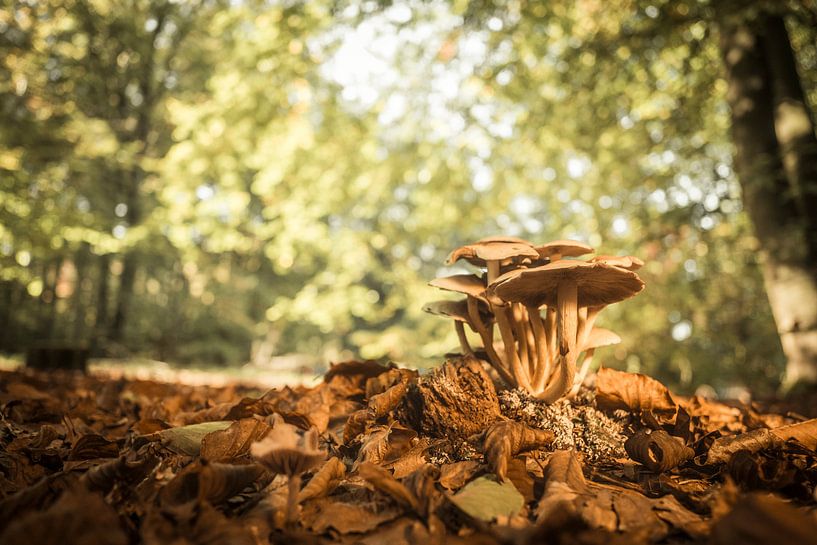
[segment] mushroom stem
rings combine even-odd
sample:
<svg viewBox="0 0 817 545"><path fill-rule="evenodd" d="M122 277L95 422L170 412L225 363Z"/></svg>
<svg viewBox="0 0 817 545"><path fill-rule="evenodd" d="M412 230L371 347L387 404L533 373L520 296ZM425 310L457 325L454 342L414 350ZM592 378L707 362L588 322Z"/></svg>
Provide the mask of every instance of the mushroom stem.
<svg viewBox="0 0 817 545"><path fill-rule="evenodd" d="M595 348L590 348L585 352L585 356L580 369L576 376L575 381L567 397L575 397L579 391L588 372L592 361L595 350Z"/></svg>
<svg viewBox="0 0 817 545"><path fill-rule="evenodd" d="M599 306L587 307L586 312L586 316L582 328L579 329L579 349L581 350L586 342L594 326L596 319L605 306Z"/></svg>
<svg viewBox="0 0 817 545"><path fill-rule="evenodd" d="M535 392L539 392L543 389L545 378L545 373L550 367L549 363L550 361L547 352L547 336L544 324L538 309L529 305L527 308L530 324L534 338L534 344L536 351L536 367L531 382Z"/></svg>
<svg viewBox="0 0 817 545"><path fill-rule="evenodd" d="M531 386L528 379L526 371L523 367L515 346L515 341L511 324L507 315L507 307L496 306L492 305L492 309L494 312L503 342L507 360L510 364L510 370L515 382L514 386L523 388L527 391L531 391Z"/></svg>
<svg viewBox="0 0 817 545"><path fill-rule="evenodd" d="M491 309L496 319L504 345L507 362L514 380L513 386L520 387L527 391L531 391L530 383L516 350L512 327L507 314L507 307L495 305L493 303L489 303ZM500 271L500 264L498 260L487 261L487 282L489 286L499 275Z"/></svg>
<svg viewBox="0 0 817 545"><path fill-rule="evenodd" d="M463 322L455 320L455 327L460 344L461 347L464 353L469 356L475 356L474 352L471 347L466 336Z"/></svg>
<svg viewBox="0 0 817 545"><path fill-rule="evenodd" d="M544 324L546 336L546 346L548 365L550 367L555 359L556 353L556 342L557 338L556 331L556 309L552 307L547 307Z"/></svg>
<svg viewBox="0 0 817 545"><path fill-rule="evenodd" d="M527 343L529 360L529 376L531 381L531 385L534 386L533 381L533 377L541 361L539 353L539 347L533 332L531 321L532 319L526 306L520 305L522 317L522 324ZM536 311L538 315L538 308Z"/></svg>
<svg viewBox="0 0 817 545"><path fill-rule="evenodd" d="M291 475L288 478L288 493L285 520L285 526L289 527L294 524L296 519L298 502L297 497L300 490L301 478L301 474Z"/></svg>
<svg viewBox="0 0 817 545"><path fill-rule="evenodd" d="M507 375L506 366L493 346L493 326L490 330L486 327L479 314L478 304L477 299L469 295L467 298L467 307L469 316L471 320L471 325L474 326L482 341L485 350L491 363L500 373Z"/></svg>
<svg viewBox="0 0 817 545"><path fill-rule="evenodd" d="M556 370L553 377L546 385L543 392L536 397L549 404L554 402L564 396L572 387L575 378L576 370L577 351L573 350L564 355L558 357L562 360Z"/></svg>
<svg viewBox="0 0 817 545"><path fill-rule="evenodd" d="M571 279L566 279L559 284L557 292L558 326L559 348L561 356L564 356L576 349L578 323L578 287L576 281Z"/></svg>
<svg viewBox="0 0 817 545"><path fill-rule="evenodd" d="M513 302L510 306L511 310L512 324L514 331L514 335L517 340L518 347L518 351L522 367L527 373L529 377L531 374L530 369L531 357L527 340L527 336L522 315L522 306Z"/></svg>

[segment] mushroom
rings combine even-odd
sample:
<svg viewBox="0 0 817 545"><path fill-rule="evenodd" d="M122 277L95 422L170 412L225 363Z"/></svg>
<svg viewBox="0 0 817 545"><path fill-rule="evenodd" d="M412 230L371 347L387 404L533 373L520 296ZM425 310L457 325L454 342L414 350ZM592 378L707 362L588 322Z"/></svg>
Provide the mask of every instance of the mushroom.
<svg viewBox="0 0 817 545"><path fill-rule="evenodd" d="M448 256L447 264L452 264L460 259L464 259L473 265L488 269L488 283L492 282L498 275L500 266L525 258L536 259L540 255L530 242L513 237L488 237L471 244L457 248Z"/></svg>
<svg viewBox="0 0 817 545"><path fill-rule="evenodd" d="M318 433L314 427L302 435L299 434L296 427L283 421L281 416L275 412L273 416L274 426L262 440L252 443L250 450L251 455L260 463L275 473L287 475L288 479L288 496L285 522L288 526L294 522L298 502L297 498L300 488L302 474L320 464L326 458L326 453L318 448Z"/></svg>
<svg viewBox="0 0 817 545"><path fill-rule="evenodd" d="M640 269L645 263L637 257L630 256L596 255L588 261L593 262L601 262L605 263L632 271Z"/></svg>
<svg viewBox="0 0 817 545"><path fill-rule="evenodd" d="M550 262L554 262L566 257L577 257L594 252L593 248L581 242L572 240L557 240L535 247L541 259L546 259Z"/></svg>
<svg viewBox="0 0 817 545"><path fill-rule="evenodd" d="M551 403L569 391L573 383L577 358L579 307L602 307L633 296L643 289L644 284L634 272L600 262L595 263L569 260L561 260L543 266L513 271L504 275L489 285L489 294L506 301L521 302L528 306L537 308L546 305L557 308L557 333L559 353L564 364L559 366L557 380L548 382L548 386L539 396ZM548 381L549 376L534 376L533 390L538 390L541 386L537 380Z"/></svg>
<svg viewBox="0 0 817 545"><path fill-rule="evenodd" d="M530 242L514 237L489 237L456 249L449 255L447 263L451 264L462 258L476 266L487 268L487 284L493 282L500 274L500 266L527 259L535 259L539 258L539 253ZM517 385L530 390L529 380L524 368L528 365L529 361L523 361L515 348L515 340L512 316L513 309L509 308L503 304L490 303L491 310L495 316L503 343L506 358L504 364L509 369L517 381ZM526 342L522 336L519 343Z"/></svg>
<svg viewBox="0 0 817 545"><path fill-rule="evenodd" d="M472 274L461 274L451 276L438 278L431 281L429 285L445 290L461 293L466 295L468 323L480 336L487 355L491 363L495 366L503 366L503 362L497 353L493 345L492 313L482 314L479 303L490 304L484 296L485 282L482 277Z"/></svg>
<svg viewBox="0 0 817 545"><path fill-rule="evenodd" d="M585 356L580 369L576 376L573 387L567 397L572 397L576 395L584 381L591 364L593 357L596 348L618 344L621 342L621 338L615 333L608 329L594 327L589 333L580 350L585 351Z"/></svg>

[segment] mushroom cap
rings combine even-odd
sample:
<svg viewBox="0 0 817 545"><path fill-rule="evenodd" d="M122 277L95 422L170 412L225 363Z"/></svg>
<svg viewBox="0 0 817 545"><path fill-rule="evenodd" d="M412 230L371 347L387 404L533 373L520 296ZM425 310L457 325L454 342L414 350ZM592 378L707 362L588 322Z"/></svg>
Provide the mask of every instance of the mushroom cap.
<svg viewBox="0 0 817 545"><path fill-rule="evenodd" d="M285 423L276 412L274 419L274 427L261 441L255 442L250 447L251 454L260 463L275 473L284 474L288 476L298 475L316 466L325 459L326 453L318 448L318 435L314 428L300 436L295 426Z"/></svg>
<svg viewBox="0 0 817 545"><path fill-rule="evenodd" d="M618 344L621 342L621 337L609 329L594 327L589 334L581 350L585 350Z"/></svg>
<svg viewBox="0 0 817 545"><path fill-rule="evenodd" d="M531 243L514 237L489 237L468 245L460 247L451 252L447 259L447 264L452 264L461 258L476 266L486 267L488 261L498 261L504 264L516 258L538 258L539 254Z"/></svg>
<svg viewBox="0 0 817 545"><path fill-rule="evenodd" d="M436 315L448 317L460 322L471 323L466 300L450 301L452 300L440 300L427 303L423 306L423 311ZM484 308L479 308L480 316L484 322L489 322L492 317L485 312Z"/></svg>
<svg viewBox="0 0 817 545"><path fill-rule="evenodd" d="M556 296L559 284L570 278L577 283L578 306L595 306L611 304L633 296L643 289L644 283L634 272L602 262L589 262L574 260L560 260L540 267L514 270L499 277L489 287L486 294L490 297L496 296L505 301L522 303L529 306L556 306Z"/></svg>
<svg viewBox="0 0 817 545"><path fill-rule="evenodd" d="M568 257L576 257L594 252L594 249L588 245L578 241L570 240L557 240L536 246L536 250L541 258L548 258L554 254L559 254Z"/></svg>
<svg viewBox="0 0 817 545"><path fill-rule="evenodd" d="M593 262L602 262L632 271L640 269L645 264L642 260L634 256L623 256L601 255L596 255L588 261Z"/></svg>
<svg viewBox="0 0 817 545"><path fill-rule="evenodd" d="M517 237L510 236L506 235L496 235L483 238L477 241L477 243L494 243L498 242L515 243L526 244L524 245L534 246L534 244L527 240Z"/></svg>
<svg viewBox="0 0 817 545"><path fill-rule="evenodd" d="M486 288L484 280L479 276L472 274L459 274L446 277L437 278L428 283L429 285L435 287L445 290L465 294L479 299L485 301L483 294Z"/></svg>

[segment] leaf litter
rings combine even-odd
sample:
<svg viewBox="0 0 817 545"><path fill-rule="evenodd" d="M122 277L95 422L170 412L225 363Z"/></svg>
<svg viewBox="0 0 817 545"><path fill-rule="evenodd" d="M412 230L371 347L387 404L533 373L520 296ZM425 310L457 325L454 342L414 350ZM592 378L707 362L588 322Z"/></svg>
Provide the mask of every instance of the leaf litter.
<svg viewBox="0 0 817 545"><path fill-rule="evenodd" d="M677 396L653 378L602 368L577 395L548 405L520 389L502 389L485 366L473 357L459 357L426 374L368 360L334 364L315 388L284 388L262 393L239 387L194 387L62 373L3 372L0 380L0 543L154 544L377 543L409 544L442 543L530 544L537 543L719 543L817 542L817 420L763 411L761 407Z"/></svg>

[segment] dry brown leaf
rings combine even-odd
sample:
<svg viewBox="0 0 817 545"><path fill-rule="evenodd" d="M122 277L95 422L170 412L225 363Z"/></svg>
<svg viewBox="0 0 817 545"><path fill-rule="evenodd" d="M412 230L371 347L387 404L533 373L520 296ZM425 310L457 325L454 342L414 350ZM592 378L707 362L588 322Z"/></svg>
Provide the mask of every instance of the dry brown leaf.
<svg viewBox="0 0 817 545"><path fill-rule="evenodd" d="M555 515L567 512L579 516L573 504L573 500L583 494L587 494L587 485L581 468L581 464L573 451L557 450L550 455L544 471L545 488L536 510L536 522L542 524Z"/></svg>
<svg viewBox="0 0 817 545"><path fill-rule="evenodd" d="M797 469L784 457L771 457L765 456L761 453L752 453L747 450L739 450L730 457L726 468L731 478L744 489L757 489L776 490L795 483L797 476Z"/></svg>
<svg viewBox="0 0 817 545"><path fill-rule="evenodd" d="M490 426L485 434L484 449L486 460L490 468L496 475L501 483L507 475L507 467L513 457L522 452L551 445L555 437L552 431L533 429L521 423L512 421L500 421Z"/></svg>
<svg viewBox="0 0 817 545"><path fill-rule="evenodd" d="M399 382L382 393L379 393L369 398L368 406L369 416L375 419L383 417L399 406L408 391L408 384L403 382Z"/></svg>
<svg viewBox="0 0 817 545"><path fill-rule="evenodd" d="M369 378L366 382L366 398L369 399L376 395L381 394L393 386L398 383L408 383L416 379L419 375L418 371L399 368L394 368L375 377Z"/></svg>
<svg viewBox="0 0 817 545"><path fill-rule="evenodd" d="M674 468L693 457L695 453L692 449L684 445L683 441L670 435L664 430L651 431L642 429L626 441L624 447L630 458L655 472L663 472Z"/></svg>
<svg viewBox="0 0 817 545"><path fill-rule="evenodd" d="M378 490L384 493L393 499L399 504L416 512L421 512L421 507L417 497L404 485L398 481L386 470L372 463L365 462L359 465L358 471L359 475Z"/></svg>
<svg viewBox="0 0 817 545"><path fill-rule="evenodd" d="M394 368L393 364L384 365L375 360L349 360L331 364L329 370L325 373L324 378L326 383L336 376L347 375L361 375L367 378L375 377Z"/></svg>
<svg viewBox="0 0 817 545"><path fill-rule="evenodd" d="M817 419L813 419L802 422L784 426L773 429L772 433L783 441L787 441L791 439L795 440L809 449L813 450L817 450Z"/></svg>
<svg viewBox="0 0 817 545"><path fill-rule="evenodd" d="M604 367L598 370L596 381L596 401L599 407L604 410L611 410L622 409L639 412L675 413L678 406L670 392L663 384L652 378L642 374L624 372Z"/></svg>
<svg viewBox="0 0 817 545"><path fill-rule="evenodd" d="M711 545L757 545L780 544L817 545L817 521L814 516L810 516L772 496L753 493L739 499L731 511L713 526L710 538Z"/></svg>
<svg viewBox="0 0 817 545"><path fill-rule="evenodd" d="M190 502L148 511L140 531L140 542L146 545L184 544L197 545L257 545L248 530L236 520L227 517L206 502Z"/></svg>
<svg viewBox="0 0 817 545"><path fill-rule="evenodd" d="M368 409L361 409L351 414L347 419L343 429L343 441L345 445L349 444L365 431L369 416Z"/></svg>
<svg viewBox="0 0 817 545"><path fill-rule="evenodd" d="M534 480L527 471L525 459L519 458L513 458L508 465L507 472L507 478L516 488L520 492L527 502L535 500L534 491Z"/></svg>
<svg viewBox="0 0 817 545"><path fill-rule="evenodd" d="M158 458L151 456L140 458L130 460L125 455L91 468L82 476L82 480L90 490L96 490L107 493L117 483L133 485L145 478L158 462Z"/></svg>
<svg viewBox="0 0 817 545"><path fill-rule="evenodd" d="M740 450L745 450L753 453L770 448L776 448L782 446L783 441L769 429L762 428L756 430L736 435L720 437L715 440L710 447L707 454L707 464L726 463L733 454Z"/></svg>
<svg viewBox="0 0 817 545"><path fill-rule="evenodd" d="M387 508L366 504L341 501L325 497L307 501L301 513L303 524L317 534L321 534L333 529L341 534L360 533L369 532L384 523L395 519L403 514L403 510L396 508Z"/></svg>
<svg viewBox="0 0 817 545"><path fill-rule="evenodd" d="M345 476L346 472L346 468L342 461L335 457L330 457L322 466L299 493L298 500L300 502L310 499L328 495L335 489Z"/></svg>
<svg viewBox="0 0 817 545"><path fill-rule="evenodd" d="M67 459L72 461L81 460L85 460L101 458L116 458L119 454L119 447L117 442L109 440L97 434L88 434L82 436L74 445Z"/></svg>
<svg viewBox="0 0 817 545"><path fill-rule="evenodd" d="M455 491L463 486L475 476L482 464L479 462L471 460L445 464L440 467L440 477L439 481L440 485L447 489Z"/></svg>
<svg viewBox="0 0 817 545"><path fill-rule="evenodd" d="M214 505L218 505L236 495L253 483L260 481L265 474L264 468L258 464L234 465L201 461L188 465L160 490L160 498L164 506L179 505L195 500L206 501ZM269 483L271 475L263 481Z"/></svg>
<svg viewBox="0 0 817 545"><path fill-rule="evenodd" d="M656 499L651 499L631 490L589 483L585 480L578 457L571 451L556 451L550 456L545 471L545 489L536 511L537 523L547 524L550 519L568 514L581 520L591 528L628 534L632 543L643 539L654 541L666 537L671 526L692 536L699 536L705 533L706 525L702 518L681 505L670 496Z"/></svg>
<svg viewBox="0 0 817 545"><path fill-rule="evenodd" d="M270 426L263 421L252 418L246 418L232 423L227 429L209 433L202 440L200 456L210 461L229 461L248 456L251 443L258 441L270 431Z"/></svg>
<svg viewBox="0 0 817 545"><path fill-rule="evenodd" d="M434 445L439 443L439 441L433 441L427 438L421 438L416 441L406 450L402 452L395 458L389 454L384 460L383 467L392 470L395 478L400 479L410 474L427 463L426 455L426 451Z"/></svg>
<svg viewBox="0 0 817 545"><path fill-rule="evenodd" d="M743 414L739 408L731 406L721 402L697 396L679 400L689 415L696 418L699 425L703 427L705 431L726 430L732 432L738 432L746 430L743 421Z"/></svg>
<svg viewBox="0 0 817 545"><path fill-rule="evenodd" d="M363 536L355 539L355 545L415 545L427 543L440 543L435 541L424 524L417 520L404 517L381 526Z"/></svg>
<svg viewBox="0 0 817 545"><path fill-rule="evenodd" d="M362 462L371 462L377 464L396 459L410 447L410 442L417 437L416 432L398 425L376 426L370 429L364 436L353 470Z"/></svg>
<svg viewBox="0 0 817 545"><path fill-rule="evenodd" d="M62 545L68 543L103 545L127 545L128 539L121 526L116 512L104 502L101 495L78 488L64 491L56 502L47 509L31 511L12 521L4 530L0 530L0 543L7 545Z"/></svg>

